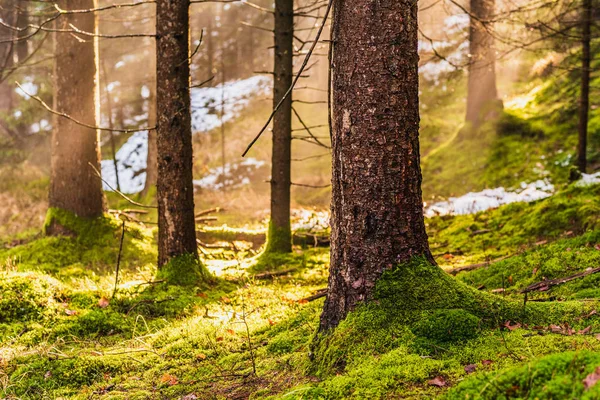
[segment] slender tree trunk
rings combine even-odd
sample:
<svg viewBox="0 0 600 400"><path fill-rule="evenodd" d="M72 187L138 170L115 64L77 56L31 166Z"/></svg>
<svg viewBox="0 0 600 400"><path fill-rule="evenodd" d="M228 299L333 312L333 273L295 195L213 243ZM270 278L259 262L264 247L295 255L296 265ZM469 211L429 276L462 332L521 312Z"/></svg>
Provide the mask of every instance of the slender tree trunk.
<svg viewBox="0 0 600 400"><path fill-rule="evenodd" d="M158 239L159 253L158 266L162 267L172 258L182 255L191 255L197 258L197 248L195 232L193 186L192 179L193 158L190 106L189 79L189 0L158 0L156 21L157 43L157 113L158 126L157 133L158 167L157 196L159 220L159 235Z"/></svg>
<svg viewBox="0 0 600 400"><path fill-rule="evenodd" d="M578 135L578 143L577 166L580 172L585 173L587 168L587 141L588 127L589 105L590 75L591 52L590 48L591 36L592 6L592 0L583 0L582 25L582 48L581 71L581 80L580 99L579 112Z"/></svg>
<svg viewBox="0 0 600 400"><path fill-rule="evenodd" d="M331 263L328 293L320 323L320 331L336 327L358 304L371 299L377 281L385 270L416 256L424 256L433 262L428 246L423 214L419 144L419 117L417 0L356 0L352 2L341 2L334 11L333 22L332 84L333 88L333 148Z"/></svg>
<svg viewBox="0 0 600 400"><path fill-rule="evenodd" d="M208 24L206 36L207 43L207 61L208 65L207 66L208 72L207 77L211 77L214 71L214 46L213 29L214 31L213 24L213 17L210 13L208 16Z"/></svg>
<svg viewBox="0 0 600 400"><path fill-rule="evenodd" d="M100 180L96 175L92 167L99 170L100 154L98 143L99 131L81 126L64 117L54 117L51 150L51 173L49 197L49 206L69 211L81 217L96 217L102 215L104 208L104 199ZM55 108L77 120L93 126L97 125L99 113L99 92L98 88L99 76L97 57L97 40L71 33L55 32L55 93ZM81 30L89 32L96 32L96 21L93 13L63 15L57 21L57 29L68 29L71 24ZM56 2L61 9L93 9L97 3L93 0L61 0ZM63 232L62 228L56 224L51 224L47 231L48 234L59 234Z"/></svg>
<svg viewBox="0 0 600 400"><path fill-rule="evenodd" d="M289 95L275 116L273 122L272 158L271 181L271 218L269 229L267 248L267 252L291 252L292 242L290 217L291 157L292 95ZM277 105L291 85L293 77L293 0L275 0L274 57L274 78L273 105Z"/></svg>
<svg viewBox="0 0 600 400"><path fill-rule="evenodd" d="M148 144L147 142L148 149L147 157L146 178L145 185L142 194L146 195L152 187L156 186L157 182L158 169L157 164L157 140L156 129L148 129ZM148 99L148 127L152 127L156 126L156 90L154 86L150 91L150 95Z"/></svg>
<svg viewBox="0 0 600 400"><path fill-rule="evenodd" d="M29 15L28 6L27 2L19 2L19 7L17 21L17 25L20 29L24 29L28 26L29 22ZM28 41L24 40L16 43L16 53L17 59L19 63L23 63L27 58L29 54ZM21 36L25 35L21 32Z"/></svg>
<svg viewBox="0 0 600 400"><path fill-rule="evenodd" d="M14 53L14 44L9 42L4 43L0 43L0 78L3 80L0 83L0 113L8 112L12 109L13 97L13 89L7 79L4 79L9 69L13 67ZM4 8L0 10L0 18L8 24L10 25L14 25L16 13L13 5L9 4ZM9 28L0 25L0 36L3 38L12 38L15 36L15 32Z"/></svg>
<svg viewBox="0 0 600 400"><path fill-rule="evenodd" d="M112 98L109 90L108 89L108 76L106 70L105 64L103 61L101 65L102 69L102 76L104 91L106 98L107 110L109 134L109 138L111 150L111 154L113 161L113 166L115 175L116 190L121 191L119 176L118 162L116 154L117 153L116 146L115 136L114 131Z"/></svg>
<svg viewBox="0 0 600 400"><path fill-rule="evenodd" d="M486 29L489 25L488 20L494 15L495 0L470 0L470 9L471 15L469 35L470 41L469 52L471 56L469 65L466 121L476 127L494 111L498 104L498 97L496 84L494 39Z"/></svg>

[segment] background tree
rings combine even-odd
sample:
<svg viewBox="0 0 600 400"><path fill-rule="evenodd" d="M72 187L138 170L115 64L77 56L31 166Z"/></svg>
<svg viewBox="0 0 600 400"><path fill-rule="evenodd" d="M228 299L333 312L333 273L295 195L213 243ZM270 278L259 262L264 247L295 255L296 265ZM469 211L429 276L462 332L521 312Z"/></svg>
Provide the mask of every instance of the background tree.
<svg viewBox="0 0 600 400"><path fill-rule="evenodd" d="M55 116L53 124L49 206L69 211L81 217L96 217L102 215L104 206L101 182L95 174L93 167L98 169L100 158L98 143L99 131L81 125L68 118ZM97 40L90 36L71 32L56 32L54 37L55 43L55 82L54 109L90 126L98 126L99 104L97 53ZM57 30L71 30L71 25L84 32L96 32L95 13L73 13L64 15L57 19L56 26ZM95 0L61 0L56 2L61 9L91 9L95 7ZM61 227L54 223L49 226L47 233L58 234L62 232Z"/></svg>
<svg viewBox="0 0 600 400"><path fill-rule="evenodd" d="M271 172L271 218L269 226L267 252L290 252L292 247L292 241L290 217L291 161L292 98L291 93L283 103L273 119L272 161ZM292 84L293 74L294 7L293 0L275 0L274 46L274 71L273 102L275 108Z"/></svg>
<svg viewBox="0 0 600 400"><path fill-rule="evenodd" d="M172 258L183 255L190 255L197 259L197 247L195 230L192 168L193 164L189 84L190 79L189 54L189 0L176 1L158 0L156 17L157 49L157 126L158 171L157 190L159 236L158 240L159 254L158 264L161 268Z"/></svg>
<svg viewBox="0 0 600 400"><path fill-rule="evenodd" d="M490 22L494 14L495 0L470 0L470 9L469 48L470 60L468 67L468 87L466 121L470 123L475 127L485 119L488 113L493 112L494 108L498 101L498 96L496 84L495 62L496 60L494 38L490 33Z"/></svg>
<svg viewBox="0 0 600 400"><path fill-rule="evenodd" d="M578 139L577 166L580 172L586 172L587 166L587 146L588 128L590 85L591 57L591 36L592 14L592 0L583 0L581 15L581 43L582 47L581 66L581 81L578 128Z"/></svg>
<svg viewBox="0 0 600 400"><path fill-rule="evenodd" d="M332 70L333 100L333 158L331 262L328 294L321 317L320 330L334 328L360 302L368 301L383 271L417 256L425 256L432 261L424 226L419 149L419 112L417 14L417 2L413 0L357 0L350 5L342 2L334 11L332 38L333 47ZM371 71L364 74L355 71Z"/></svg>

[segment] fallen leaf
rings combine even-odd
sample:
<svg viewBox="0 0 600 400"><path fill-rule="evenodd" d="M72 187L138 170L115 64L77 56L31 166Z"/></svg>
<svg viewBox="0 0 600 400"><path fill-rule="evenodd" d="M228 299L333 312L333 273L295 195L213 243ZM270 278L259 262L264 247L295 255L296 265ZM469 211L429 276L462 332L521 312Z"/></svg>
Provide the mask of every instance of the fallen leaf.
<svg viewBox="0 0 600 400"><path fill-rule="evenodd" d="M511 274L508 278L509 283L512 284L513 284L513 277Z"/></svg>
<svg viewBox="0 0 600 400"><path fill-rule="evenodd" d="M175 385L179 383L177 377L176 377L173 375L166 373L160 378L160 380L161 382L169 385L170 386L171 386Z"/></svg>
<svg viewBox="0 0 600 400"><path fill-rule="evenodd" d="M557 325L550 325L550 331L554 333L561 333L563 332L563 328Z"/></svg>
<svg viewBox="0 0 600 400"><path fill-rule="evenodd" d="M445 387L447 383L446 383L445 379L441 376L438 376L433 379L428 381L428 384L432 386L443 387Z"/></svg>
<svg viewBox="0 0 600 400"><path fill-rule="evenodd" d="M297 301L299 305L300 304L306 304L310 302L306 299L301 299Z"/></svg>
<svg viewBox="0 0 600 400"><path fill-rule="evenodd" d="M598 366L593 372L586 376L582 381L584 385L586 390L587 390L594 386L600 379L600 366Z"/></svg>
<svg viewBox="0 0 600 400"><path fill-rule="evenodd" d="M477 367L475 364L469 364L464 367L465 372L468 373L472 373L476 371Z"/></svg>
<svg viewBox="0 0 600 400"><path fill-rule="evenodd" d="M204 354L202 353L200 353L196 355L196 358L200 360L204 360L208 357Z"/></svg>
<svg viewBox="0 0 600 400"><path fill-rule="evenodd" d="M199 398L193 393L189 393L191 394L186 395L181 398L181 400L196 400Z"/></svg>
<svg viewBox="0 0 600 400"><path fill-rule="evenodd" d="M489 365L493 364L493 361L489 360L485 359L487 360L483 360L481 361L482 365Z"/></svg>
<svg viewBox="0 0 600 400"><path fill-rule="evenodd" d="M77 315L77 311L68 309L65 309L65 314L69 316L72 316Z"/></svg>
<svg viewBox="0 0 600 400"><path fill-rule="evenodd" d="M505 289L503 288L497 288L499 289L494 289L490 291L493 293L501 293L505 292Z"/></svg>
<svg viewBox="0 0 600 400"><path fill-rule="evenodd" d="M198 293L195 295L198 297L204 298L208 298L208 295L202 292Z"/></svg>
<svg viewBox="0 0 600 400"><path fill-rule="evenodd" d="M104 297L101 297L98 302L98 306L101 308L105 308L109 306L109 300Z"/></svg>
<svg viewBox="0 0 600 400"><path fill-rule="evenodd" d="M268 324L272 326L276 324L276 323L269 318L268 321L270 323Z"/></svg>
<svg viewBox="0 0 600 400"><path fill-rule="evenodd" d="M511 325L511 321L506 321L502 326L512 331L516 329L521 327L522 325L519 323L517 323L513 325Z"/></svg>
<svg viewBox="0 0 600 400"><path fill-rule="evenodd" d="M227 298L229 297L224 296L222 298L221 296L221 301L227 304L231 303L231 299Z"/></svg>
<svg viewBox="0 0 600 400"><path fill-rule="evenodd" d="M600 250L600 244L597 244L593 247L597 250Z"/></svg>
<svg viewBox="0 0 600 400"><path fill-rule="evenodd" d="M44 375L44 379L47 380L52 377L52 373L51 371L47 371Z"/></svg>
<svg viewBox="0 0 600 400"><path fill-rule="evenodd" d="M217 337L216 340L218 342L223 341L223 337Z"/></svg>
<svg viewBox="0 0 600 400"><path fill-rule="evenodd" d="M443 258L447 260L454 258L454 256L453 255L448 253L449 254L445 254L444 253Z"/></svg>
<svg viewBox="0 0 600 400"><path fill-rule="evenodd" d="M578 333L579 335L583 335L588 334L591 330L591 325L583 329L578 331Z"/></svg>
<svg viewBox="0 0 600 400"><path fill-rule="evenodd" d="M231 329L227 329L226 332L232 335L235 335L235 331Z"/></svg>

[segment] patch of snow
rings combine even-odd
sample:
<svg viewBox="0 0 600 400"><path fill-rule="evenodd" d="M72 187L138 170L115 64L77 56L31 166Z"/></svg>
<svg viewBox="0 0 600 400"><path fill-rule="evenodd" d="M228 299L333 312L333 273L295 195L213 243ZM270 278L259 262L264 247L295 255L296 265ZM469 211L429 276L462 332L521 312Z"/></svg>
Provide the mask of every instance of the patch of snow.
<svg viewBox="0 0 600 400"><path fill-rule="evenodd" d="M291 212L293 222L292 225L292 230L320 231L327 230L330 225L330 215L329 211L319 211L300 208L302 209L293 209Z"/></svg>
<svg viewBox="0 0 600 400"><path fill-rule="evenodd" d="M231 81L211 87L199 88L192 88L191 93L192 121L192 130L194 133L199 132L208 132L221 126L221 112L222 96L224 99L223 116L222 121L226 122L230 121L239 116L241 112L250 102L253 97L270 94L272 83L271 77L261 76L254 76L250 78Z"/></svg>
<svg viewBox="0 0 600 400"><path fill-rule="evenodd" d="M600 184L600 171L593 174L587 174L583 173L581 179L577 181L575 185L579 187L592 186L590 185Z"/></svg>
<svg viewBox="0 0 600 400"><path fill-rule="evenodd" d="M147 146L148 131L135 132L118 151L116 155L120 187L122 192L128 194L137 193L144 189L145 183L147 162L146 164L148 147ZM116 188L116 179L114 166L114 162L111 158L110 160L102 160L101 167L101 173L103 178L111 187ZM103 184L105 190L112 190L105 184Z"/></svg>
<svg viewBox="0 0 600 400"><path fill-rule="evenodd" d="M554 191L554 186L546 180L540 180L527 184L523 182L520 189L516 191L508 191L502 187L491 189L486 189L480 192L471 192L459 197L455 197L451 198L446 201L438 202L425 207L425 215L428 217L439 215L461 215L474 213L485 210L498 207L502 205L517 202L529 202L545 198L551 196Z"/></svg>
<svg viewBox="0 0 600 400"><path fill-rule="evenodd" d="M207 175L200 179L193 181L194 186L200 189L219 190L224 187L231 188L236 188L247 185L251 182L251 178L253 178L262 167L266 165L266 162L253 158L249 158L237 163L227 163L225 166L225 174L223 174L223 167L212 168Z"/></svg>

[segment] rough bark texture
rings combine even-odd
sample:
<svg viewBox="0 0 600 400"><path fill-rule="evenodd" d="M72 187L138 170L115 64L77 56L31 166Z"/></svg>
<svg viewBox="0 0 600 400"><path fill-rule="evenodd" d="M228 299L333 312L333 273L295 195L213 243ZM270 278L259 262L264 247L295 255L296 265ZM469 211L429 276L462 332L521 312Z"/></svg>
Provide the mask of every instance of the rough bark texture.
<svg viewBox="0 0 600 400"><path fill-rule="evenodd" d="M157 162L157 138L156 129L149 129L148 134L148 145L147 162L145 186L142 193L144 195L148 194L149 190L157 184L158 169ZM152 127L156 126L156 114L157 110L156 103L156 90L155 87L150 90L150 95L148 99L148 127Z"/></svg>
<svg viewBox="0 0 600 400"><path fill-rule="evenodd" d="M496 84L494 38L487 32L485 24L494 14L495 0L470 0L470 9L471 15L469 35L470 41L469 51L471 55L469 67L466 121L477 127L489 114L495 112L498 104L498 96Z"/></svg>
<svg viewBox="0 0 600 400"><path fill-rule="evenodd" d="M591 36L592 6L592 0L583 0L582 21L582 45L581 82L578 129L578 142L577 165L579 171L585 173L587 168L587 143L588 127L589 107L590 73L591 52L590 48Z"/></svg>
<svg viewBox="0 0 600 400"><path fill-rule="evenodd" d="M81 217L96 217L102 215L104 207L104 200L101 182L91 166L99 170L100 156L98 142L99 132L94 129L83 127L66 118L54 116L51 150L51 173L49 197L49 206L69 211ZM97 41L77 34L56 32L55 37L55 77L54 108L77 120L93 126L97 125L99 111L98 86L99 80L97 58ZM64 15L58 19L56 25L58 29L69 29L70 24L84 31L94 32L96 28L95 17L92 13ZM56 3L63 9L85 9L94 8L97 3L93 0L61 0ZM50 234L62 233L61 227L50 227L46 231Z"/></svg>
<svg viewBox="0 0 600 400"><path fill-rule="evenodd" d="M273 119L272 161L271 180L271 218L269 229L267 251L276 252L290 252L292 245L290 217L291 160L291 145L292 97L290 94ZM275 0L274 49L274 106L276 106L292 84L293 74L293 0Z"/></svg>
<svg viewBox="0 0 600 400"><path fill-rule="evenodd" d="M195 233L192 169L193 165L189 83L189 0L158 0L156 21L157 43L157 116L158 123L157 136L158 164L157 196L159 220L159 253L158 266L163 266L172 258L182 255L190 254L197 258L197 247Z"/></svg>
<svg viewBox="0 0 600 400"><path fill-rule="evenodd" d="M416 256L425 256L433 261L429 251L423 216L419 146L419 120L417 26L417 0L355 0L351 2L340 2L334 11L333 24L332 84L333 88L333 160L331 260L328 296L321 317L320 330L334 328L358 304L371 298L377 281L385 270Z"/></svg>

